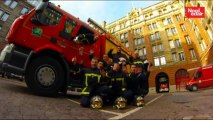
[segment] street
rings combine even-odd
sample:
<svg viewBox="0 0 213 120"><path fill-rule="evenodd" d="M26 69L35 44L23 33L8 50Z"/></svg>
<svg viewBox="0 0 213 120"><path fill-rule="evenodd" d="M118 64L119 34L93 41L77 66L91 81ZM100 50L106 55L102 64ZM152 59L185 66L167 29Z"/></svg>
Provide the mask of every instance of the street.
<svg viewBox="0 0 213 120"><path fill-rule="evenodd" d="M59 95L56 97L43 97L34 95L26 86L27 85L23 82L11 79L0 78L0 119L213 119L212 115L213 111L213 103L212 105L213 97L213 89L209 89L201 90L197 92L184 92L172 93L154 94L148 95L145 99L146 105L143 107L137 107L129 105L126 109L122 110L117 110L108 105L101 110L95 110L87 108L82 108L79 104L80 96L71 92L68 92L68 95Z"/></svg>

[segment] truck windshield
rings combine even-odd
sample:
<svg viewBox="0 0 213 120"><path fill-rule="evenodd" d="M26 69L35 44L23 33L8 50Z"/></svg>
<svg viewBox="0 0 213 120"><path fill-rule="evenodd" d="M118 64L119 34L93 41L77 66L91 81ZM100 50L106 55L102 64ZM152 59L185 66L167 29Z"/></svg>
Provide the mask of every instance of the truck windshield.
<svg viewBox="0 0 213 120"><path fill-rule="evenodd" d="M35 20L36 18L37 22L38 20L40 24L45 25L56 25L60 22L62 15L61 13L54 9L49 6L48 5L46 9L45 9L40 13L36 13L34 17Z"/></svg>
<svg viewBox="0 0 213 120"><path fill-rule="evenodd" d="M202 72L198 72L194 75L194 79L197 79L202 77Z"/></svg>

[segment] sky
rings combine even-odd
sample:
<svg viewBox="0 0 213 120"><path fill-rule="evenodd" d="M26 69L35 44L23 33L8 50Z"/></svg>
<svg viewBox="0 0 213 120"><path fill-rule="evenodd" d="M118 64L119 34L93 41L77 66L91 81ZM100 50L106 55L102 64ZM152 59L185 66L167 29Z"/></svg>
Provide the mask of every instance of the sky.
<svg viewBox="0 0 213 120"><path fill-rule="evenodd" d="M154 4L160 2L160 0L152 0L147 1L143 0L139 1L119 1L121 0L115 1L110 0L108 1L97 1L99 0L87 1L83 0L79 1L75 1L69 0L70 1L54 0L50 0L50 2L52 2L56 4L56 5L60 5L62 9L75 16L75 17L79 17L81 21L87 22L88 17L89 18L91 18L95 21L100 24L104 21L108 22L106 23L108 24L121 18L125 16L130 12L133 7L136 8L144 8Z"/></svg>

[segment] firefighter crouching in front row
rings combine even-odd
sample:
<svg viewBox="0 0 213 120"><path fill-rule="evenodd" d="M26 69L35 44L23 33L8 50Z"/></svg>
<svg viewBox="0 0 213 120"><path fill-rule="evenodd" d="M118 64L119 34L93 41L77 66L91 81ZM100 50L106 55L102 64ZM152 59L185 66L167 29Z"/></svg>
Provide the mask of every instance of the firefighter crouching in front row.
<svg viewBox="0 0 213 120"><path fill-rule="evenodd" d="M98 106L90 106L91 104L91 99L96 99L98 100L97 101L101 101L101 98L99 97L93 97L97 95L100 96L97 91L99 90L97 89L100 89L101 78L101 74L99 69L97 67L98 60L96 58L92 58L91 63L91 68L83 68L81 72L82 75L84 75L84 83L85 81L84 87L81 93L81 106L86 107L100 108L102 107L102 103L94 104ZM92 100L95 102L96 100Z"/></svg>
<svg viewBox="0 0 213 120"><path fill-rule="evenodd" d="M138 106L142 106L145 105L144 101L144 97L148 94L149 90L149 86L148 81L150 72L149 69L152 65L147 62L149 61L141 59L138 55L138 53L136 50L133 54L133 57L130 57L131 67L131 72L129 73L128 86L128 90L132 91L133 95L133 97L132 99L134 104Z"/></svg>
<svg viewBox="0 0 213 120"><path fill-rule="evenodd" d="M109 95L110 99L110 101L114 101L114 107L118 109L120 109L125 108L128 101L130 101L130 100L132 96L132 92L126 89L127 76L126 75L122 70L122 64L117 63L119 62L114 62L113 64L113 68L109 71L107 73L107 77L108 77L110 82L109 87L111 92L110 92L111 94Z"/></svg>
<svg viewBox="0 0 213 120"><path fill-rule="evenodd" d="M134 65L133 63L132 67L135 67L134 73L130 73L130 78L128 82L128 90L132 91L133 95L133 99L132 97L133 103L137 106L143 106L145 105L144 98L148 93L148 79L146 75L141 66L142 65Z"/></svg>

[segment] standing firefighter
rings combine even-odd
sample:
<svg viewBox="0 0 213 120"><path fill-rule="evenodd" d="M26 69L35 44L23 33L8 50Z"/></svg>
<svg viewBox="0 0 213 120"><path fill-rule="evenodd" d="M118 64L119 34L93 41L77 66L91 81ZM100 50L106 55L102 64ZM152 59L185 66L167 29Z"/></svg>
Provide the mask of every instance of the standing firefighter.
<svg viewBox="0 0 213 120"><path fill-rule="evenodd" d="M114 62L119 62L121 58L122 60L122 58L126 60L127 60L127 59L126 55L121 53L121 48L119 45L117 48L117 53L116 54L112 54L113 50L114 49L110 49L110 51L108 53L109 59L110 57L113 61Z"/></svg>
<svg viewBox="0 0 213 120"><path fill-rule="evenodd" d="M142 67L143 71L144 72L148 72L148 70L149 62L146 60L139 57L138 51L135 51L132 56L131 55L129 59L131 60L129 60L131 64L140 65Z"/></svg>
<svg viewBox="0 0 213 120"><path fill-rule="evenodd" d="M109 86L111 90L112 95L110 96L112 97L111 101L115 101L114 106L119 109L125 108L126 106L127 101L131 99L132 94L131 91L127 91L126 88L126 75L121 69L121 65L118 64L120 63L115 62L113 65L113 69L108 72L107 75L111 81L110 82L110 86Z"/></svg>
<svg viewBox="0 0 213 120"><path fill-rule="evenodd" d="M84 80L85 84L83 89L81 93L81 106L85 107L89 107L90 105L91 98L93 101L94 96L98 95L97 94L97 92L100 86L101 75L100 71L97 67L98 60L94 58L92 58L91 63L91 68L86 68L82 70L82 74L84 75ZM102 98L99 97L98 99L97 97L95 98L99 100ZM100 105L99 108L103 106L101 105ZM91 107L93 107L92 105Z"/></svg>

